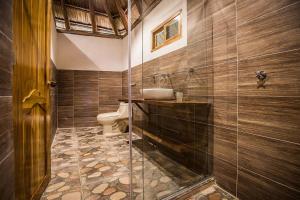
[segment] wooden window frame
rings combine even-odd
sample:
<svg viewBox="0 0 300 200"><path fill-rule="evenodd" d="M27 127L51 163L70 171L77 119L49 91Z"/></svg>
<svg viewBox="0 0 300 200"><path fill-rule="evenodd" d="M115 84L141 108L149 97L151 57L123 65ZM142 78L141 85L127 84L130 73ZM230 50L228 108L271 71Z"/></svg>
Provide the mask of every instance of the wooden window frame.
<svg viewBox="0 0 300 200"><path fill-rule="evenodd" d="M176 41L182 38L182 10L181 10L177 12L169 18L163 22L153 30L152 30L151 34L152 40L152 48L151 52L153 52ZM174 36L168 39L166 37L166 29L172 22L177 16L179 16L178 29L178 33ZM161 31L162 28L164 32L164 41L161 45L157 46L155 46L156 44L156 34Z"/></svg>

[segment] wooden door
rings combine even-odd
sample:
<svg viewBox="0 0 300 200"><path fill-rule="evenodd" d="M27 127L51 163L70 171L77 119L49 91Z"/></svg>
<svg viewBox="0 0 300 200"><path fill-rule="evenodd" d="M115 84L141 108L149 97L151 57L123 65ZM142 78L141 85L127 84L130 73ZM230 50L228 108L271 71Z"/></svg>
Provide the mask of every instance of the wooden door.
<svg viewBox="0 0 300 200"><path fill-rule="evenodd" d="M51 133L50 118L50 100L49 87L47 84L50 73L50 31L51 4L50 0L14 0L13 16L13 29L14 35L13 39L14 45L15 60L13 78L14 76L13 89L14 125L16 165L16 197L20 200L39 199L50 179L50 137Z"/></svg>

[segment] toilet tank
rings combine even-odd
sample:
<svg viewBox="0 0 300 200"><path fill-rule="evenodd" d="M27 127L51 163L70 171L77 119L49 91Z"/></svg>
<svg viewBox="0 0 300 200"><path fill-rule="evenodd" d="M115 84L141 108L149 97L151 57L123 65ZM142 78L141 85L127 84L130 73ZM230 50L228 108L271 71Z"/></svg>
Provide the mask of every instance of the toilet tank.
<svg viewBox="0 0 300 200"><path fill-rule="evenodd" d="M118 118L128 118L128 103L121 102L119 106L118 112L120 113L120 117Z"/></svg>

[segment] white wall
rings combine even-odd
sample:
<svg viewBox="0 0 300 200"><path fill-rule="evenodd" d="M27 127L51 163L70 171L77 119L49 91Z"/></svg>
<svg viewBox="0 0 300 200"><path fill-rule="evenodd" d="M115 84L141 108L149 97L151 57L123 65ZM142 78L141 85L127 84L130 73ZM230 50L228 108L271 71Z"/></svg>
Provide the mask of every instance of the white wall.
<svg viewBox="0 0 300 200"><path fill-rule="evenodd" d="M144 19L143 23L141 23L132 31L132 66L136 66L142 63L153 59L183 47L187 45L187 0L162 0L160 4L149 13ZM57 64L58 69L87 70L119 71L122 71L128 68L128 53L127 48L128 42L128 38L126 37L122 40L85 36L57 33ZM177 13L177 12L182 10L182 38L169 45L155 51L151 52L152 47L151 34L152 30L170 17Z"/></svg>
<svg viewBox="0 0 300 200"><path fill-rule="evenodd" d="M145 17L144 21L135 28L132 33L132 67L141 64L142 62L146 62L181 48L187 45L187 0L164 0L156 7L155 7L149 15ZM175 14L182 9L182 38L169 45L168 45L153 52L151 52L152 48L152 32L156 27ZM123 43L124 48L127 52L127 36ZM125 59L125 66L128 66L126 57Z"/></svg>
<svg viewBox="0 0 300 200"><path fill-rule="evenodd" d="M57 50L57 65L58 69L81 70L113 71L121 71L124 69L123 54L123 44L122 40L118 40L114 39L78 35L70 34L58 33Z"/></svg>
<svg viewBox="0 0 300 200"><path fill-rule="evenodd" d="M50 57L52 61L53 61L56 66L57 62L57 34L55 26L54 20L52 17L51 24L51 46Z"/></svg>

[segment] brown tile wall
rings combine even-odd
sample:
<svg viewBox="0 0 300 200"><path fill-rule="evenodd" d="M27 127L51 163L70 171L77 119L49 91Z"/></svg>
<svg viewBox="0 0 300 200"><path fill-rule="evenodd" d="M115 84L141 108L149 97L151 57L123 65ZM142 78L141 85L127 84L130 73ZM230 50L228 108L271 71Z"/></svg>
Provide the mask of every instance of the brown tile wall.
<svg viewBox="0 0 300 200"><path fill-rule="evenodd" d="M77 127L88 127L97 125L96 117L98 113L98 79L98 75L97 71L96 73L92 71L74 71L74 94L73 98L74 102L74 126Z"/></svg>
<svg viewBox="0 0 300 200"><path fill-rule="evenodd" d="M188 46L132 68L132 82L137 84L133 88L133 98L141 97L138 92L140 88L153 87L157 86L153 81L153 73L169 73L175 90L184 92L184 100L196 100L211 103L210 111L204 115L200 107L194 110L196 124L207 124L209 137L208 152L213 161L212 172L220 186L244 200L253 199L261 200L268 199L300 199L300 193L300 138L299 134L300 118L300 97L299 93L300 81L300 0L282 0L278 1L266 0L188 0ZM258 88L255 73L258 69L266 71L269 77L264 88ZM180 126L173 122L169 124L165 118L176 115L174 109L172 114L165 112L158 113L165 119L164 126L173 125L173 129L180 130ZM123 74L123 96L127 97L127 70ZM195 72L187 79L187 70L192 67ZM170 82L163 87L172 87Z"/></svg>
<svg viewBox="0 0 300 200"><path fill-rule="evenodd" d="M131 72L132 86L132 98L133 98L137 99L141 97L140 92L141 87L142 89L142 65L138 65L140 66L133 67ZM125 98L127 98L128 94L128 70L126 70L122 72L122 96Z"/></svg>
<svg viewBox="0 0 300 200"><path fill-rule="evenodd" d="M13 62L12 41L12 0L0 0L0 47L1 51L0 56L0 187L1 199L15 199L14 182L14 143L12 117L12 76L13 70L12 66Z"/></svg>
<svg viewBox="0 0 300 200"><path fill-rule="evenodd" d="M116 111L119 103L118 100L122 98L122 72L88 71L58 70L58 127L62 128L77 127L89 127L98 125L96 117L99 113L112 112Z"/></svg>
<svg viewBox="0 0 300 200"><path fill-rule="evenodd" d="M299 133L300 123L300 95L299 91L300 83L299 53L300 43L300 1L292 0L273 1L269 0L252 1L240 0L237 3L237 27L238 59L238 129L238 166L237 195L242 199L293 199L300 199L300 186L299 182L300 176L300 138ZM253 75L258 70L267 71L269 78L264 88L257 88L256 79Z"/></svg>
<svg viewBox="0 0 300 200"><path fill-rule="evenodd" d="M122 72L99 72L99 108L98 112L100 113L111 112L115 112L118 108L119 102L118 100L122 98Z"/></svg>
<svg viewBox="0 0 300 200"><path fill-rule="evenodd" d="M56 85L55 87L51 87L50 91L51 105L51 111L52 129L52 141L53 141L57 128L57 102L58 88ZM50 80L57 82L57 70L55 65L52 60L51 63L51 76Z"/></svg>
<svg viewBox="0 0 300 200"><path fill-rule="evenodd" d="M58 126L59 128L63 128L74 127L74 71L60 70L58 70L57 78L58 80L58 96L57 109L58 114L57 119L58 117Z"/></svg>

